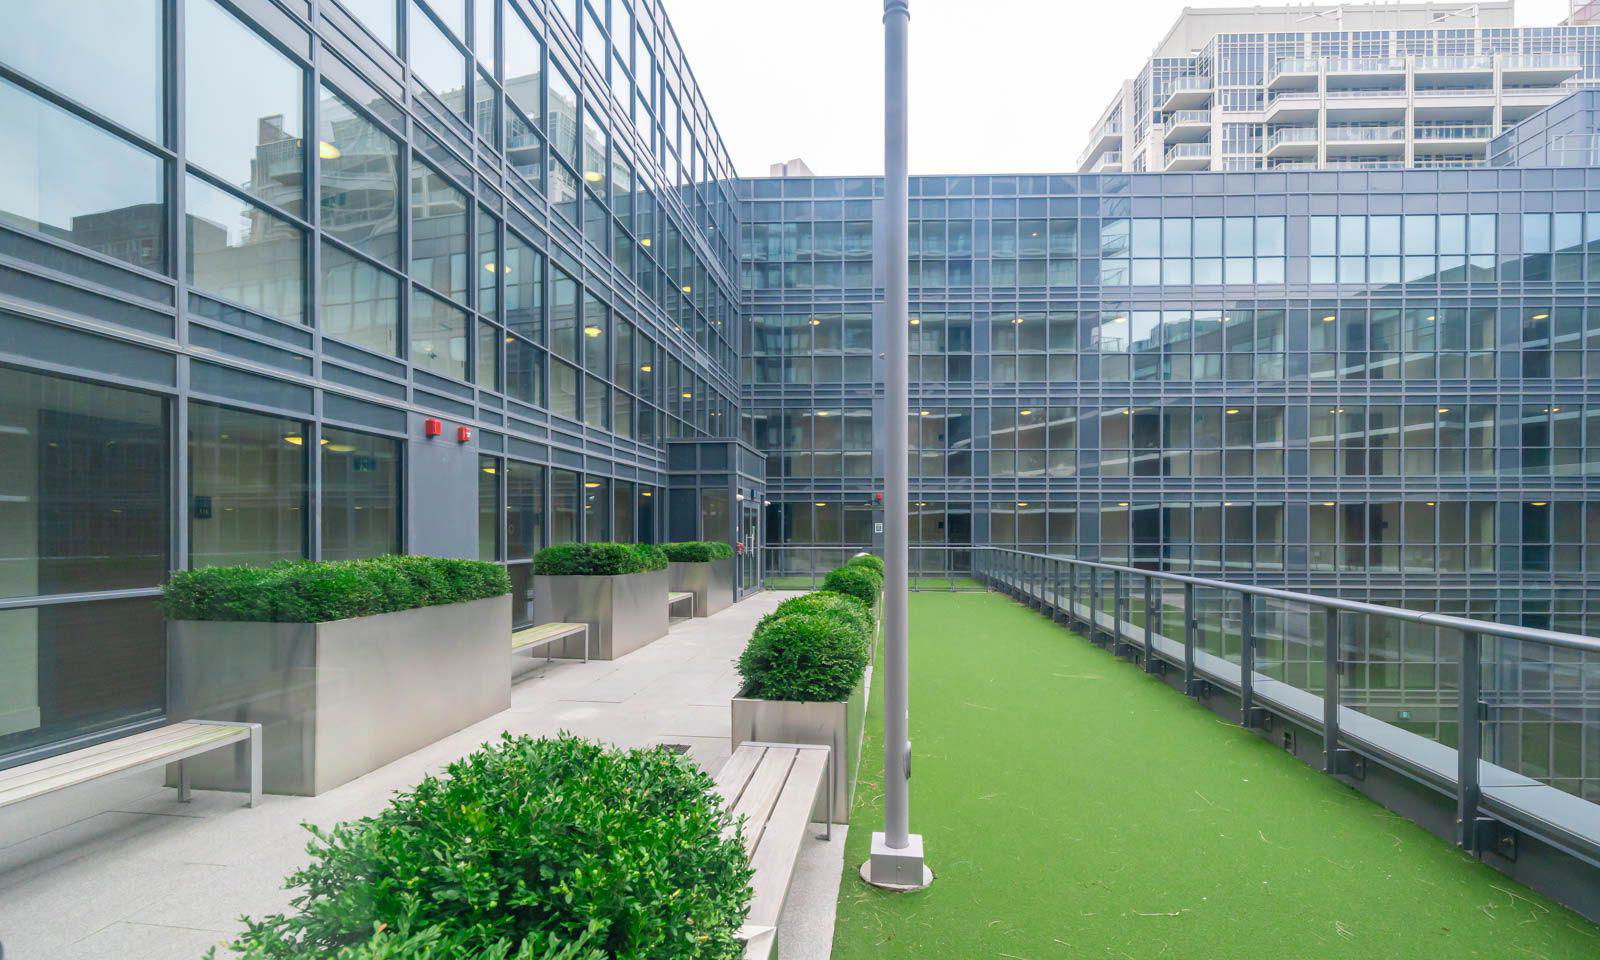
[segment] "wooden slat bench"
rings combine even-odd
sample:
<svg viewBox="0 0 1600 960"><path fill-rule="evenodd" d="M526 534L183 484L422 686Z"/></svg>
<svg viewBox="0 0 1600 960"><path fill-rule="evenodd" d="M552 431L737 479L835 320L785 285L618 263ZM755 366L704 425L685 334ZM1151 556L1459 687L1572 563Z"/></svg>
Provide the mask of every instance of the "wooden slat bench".
<svg viewBox="0 0 1600 960"><path fill-rule="evenodd" d="M693 617L695 594L691 592L670 592L667 596L667 606L670 619L674 607L687 603L689 610L688 615L683 615L680 610L680 619L688 619Z"/></svg>
<svg viewBox="0 0 1600 960"><path fill-rule="evenodd" d="M776 956L777 926L818 791L826 789L829 806L825 836L831 837L833 788L828 781L831 768L828 746L746 742L738 747L716 778L717 789L736 820L744 818L743 838L755 874L751 881L752 899L743 933L746 943L745 960L767 960Z"/></svg>
<svg viewBox="0 0 1600 960"><path fill-rule="evenodd" d="M552 659L549 648L554 642L581 634L584 639L584 662L588 662L590 655L590 632L588 623L548 623L512 631L511 646L513 654L524 652L542 646L546 648L547 662Z"/></svg>
<svg viewBox="0 0 1600 960"><path fill-rule="evenodd" d="M262 793L262 754L260 723L196 720L175 723L5 770L0 772L0 808L99 779L157 768L175 762L179 766L178 801L190 801L189 777L185 759L243 742L248 743L250 779L249 807L258 806Z"/></svg>

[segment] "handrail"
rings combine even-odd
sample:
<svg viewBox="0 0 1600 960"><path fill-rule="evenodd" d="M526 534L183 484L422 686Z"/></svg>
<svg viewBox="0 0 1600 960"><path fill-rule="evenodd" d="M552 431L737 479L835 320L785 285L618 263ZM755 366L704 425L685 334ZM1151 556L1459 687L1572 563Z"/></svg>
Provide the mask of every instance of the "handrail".
<svg viewBox="0 0 1600 960"><path fill-rule="evenodd" d="M1576 635L1155 570L993 546L973 546L973 574L983 582L1011 589L1020 599L1086 625L1091 641L1105 634L1117 653L1127 649L1141 655L1147 672L1181 660L1184 692L1199 696L1209 682L1237 689L1240 724L1253 729L1263 724L1262 700L1322 729L1323 769L1330 774L1348 773L1353 748L1359 748L1407 775L1453 796L1457 810L1455 840L1466 852L1480 854L1494 843L1486 816L1511 823L1594 866L1600 867L1599 807L1486 760L1479 753L1489 710L1481 689L1483 637L1501 637L1600 655L1600 641ZM1453 748L1343 707L1340 701L1344 613L1373 616L1461 632L1456 699L1459 748ZM1324 617L1321 717L1316 719L1312 703L1319 695L1257 672L1256 598L1305 606L1309 617ZM1239 594L1238 661L1204 650L1196 595L1200 589ZM1156 620L1165 621L1166 599L1155 600L1157 581L1182 585L1182 640L1156 635ZM1131 619L1132 593L1141 579L1145 604L1142 628ZM1512 798L1502 789L1508 776L1520 781ZM1106 603L1102 573L1110 573L1110 603ZM1585 806L1587 813L1573 814L1572 801ZM1484 773L1492 796L1484 797Z"/></svg>
<svg viewBox="0 0 1600 960"><path fill-rule="evenodd" d="M1228 581L1221 581L1161 571L1103 563L1050 554L1038 554L1001 547L972 547L974 548L1067 562L1085 567L1193 585L1199 588L1229 590L1266 598L1356 613L1389 617L1408 622L1512 639L1544 643L1580 651L1600 654L1600 640L1583 636L1434 613L1427 613L1333 597L1315 595Z"/></svg>

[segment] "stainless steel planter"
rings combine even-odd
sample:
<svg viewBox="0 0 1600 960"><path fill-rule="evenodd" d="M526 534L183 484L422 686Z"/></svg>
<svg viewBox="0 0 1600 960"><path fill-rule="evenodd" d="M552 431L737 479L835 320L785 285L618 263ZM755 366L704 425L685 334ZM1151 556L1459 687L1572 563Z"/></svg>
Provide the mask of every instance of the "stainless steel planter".
<svg viewBox="0 0 1600 960"><path fill-rule="evenodd" d="M864 726L871 672L869 666L846 702L812 702L770 701L736 697L731 702L732 729L731 736L734 749L746 742L821 744L831 746L833 797L833 823L848 823ZM820 797L812 811L812 820L819 823L827 817L827 799Z"/></svg>
<svg viewBox="0 0 1600 960"><path fill-rule="evenodd" d="M263 724L265 790L273 794L318 795L508 708L510 687L510 596L501 597L318 624L179 621L168 624L170 713L172 717L255 721ZM214 753L188 761L194 787L241 790L245 772L230 758Z"/></svg>
<svg viewBox="0 0 1600 960"><path fill-rule="evenodd" d="M534 610L538 622L589 623L592 643L591 658L605 660L617 659L666 635L668 628L667 596L669 576L666 570L618 576L533 576ZM582 637L551 644L550 648L555 657L576 658L582 655Z"/></svg>
<svg viewBox="0 0 1600 960"><path fill-rule="evenodd" d="M707 617L728 607L734 602L735 557L728 557L712 561L686 563L674 562L669 564L670 590L676 592L691 592L695 594L694 617Z"/></svg>

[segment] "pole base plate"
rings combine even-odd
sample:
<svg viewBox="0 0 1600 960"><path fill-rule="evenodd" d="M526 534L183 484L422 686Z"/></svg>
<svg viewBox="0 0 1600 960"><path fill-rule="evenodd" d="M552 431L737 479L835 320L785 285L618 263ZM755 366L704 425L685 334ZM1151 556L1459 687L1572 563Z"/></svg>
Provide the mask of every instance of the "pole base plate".
<svg viewBox="0 0 1600 960"><path fill-rule="evenodd" d="M860 867L860 875L865 882L882 889L898 892L908 892L922 889L930 885L935 877L924 861L922 836L914 834L909 835L907 847L895 849L887 845L884 832L873 832L870 858Z"/></svg>

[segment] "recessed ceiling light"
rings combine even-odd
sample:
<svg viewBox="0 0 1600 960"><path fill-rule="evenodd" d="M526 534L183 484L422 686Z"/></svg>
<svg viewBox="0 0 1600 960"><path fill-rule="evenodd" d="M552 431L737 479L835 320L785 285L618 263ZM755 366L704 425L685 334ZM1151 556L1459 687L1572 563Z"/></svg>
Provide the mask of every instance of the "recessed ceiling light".
<svg viewBox="0 0 1600 960"><path fill-rule="evenodd" d="M332 143L327 141L319 141L318 150L320 159L327 160L334 160L339 159L342 155L342 151L339 147Z"/></svg>

